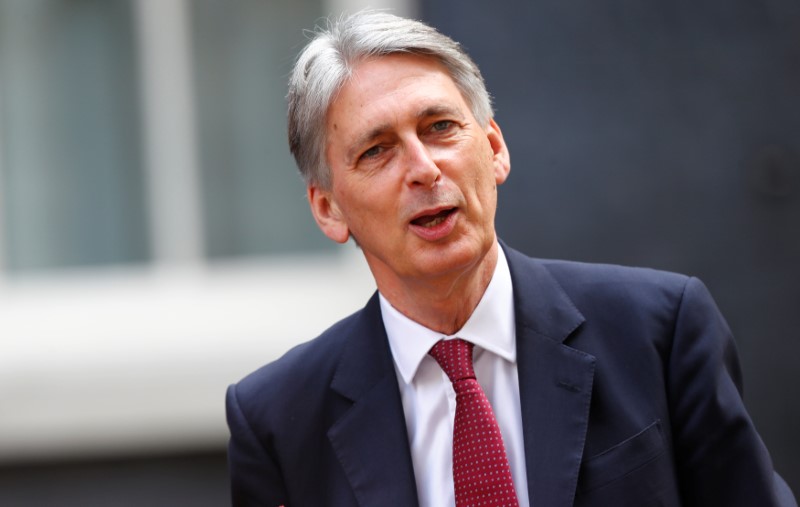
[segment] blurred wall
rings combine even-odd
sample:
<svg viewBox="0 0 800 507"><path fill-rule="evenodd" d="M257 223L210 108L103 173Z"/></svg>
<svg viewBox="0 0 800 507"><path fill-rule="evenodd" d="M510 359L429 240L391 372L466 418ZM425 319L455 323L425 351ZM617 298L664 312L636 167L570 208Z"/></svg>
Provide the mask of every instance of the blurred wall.
<svg viewBox="0 0 800 507"><path fill-rule="evenodd" d="M285 128L286 79L296 53L306 40L303 30L313 28L329 11L322 0L0 0L0 505L19 507L76 506L215 506L227 504L225 387L363 304L375 286L354 248L337 250L317 229L306 204L303 186L287 148Z"/></svg>
<svg viewBox="0 0 800 507"><path fill-rule="evenodd" d="M480 66L496 104L496 116L511 150L511 178L500 190L498 227L501 238L531 255L656 267L699 276L709 287L734 331L743 363L746 404L772 454L776 467L796 492L800 490L800 375L797 366L800 348L800 6L795 0L669 0L619 1L563 0L436 0L422 3L424 18L463 44Z"/></svg>
<svg viewBox="0 0 800 507"><path fill-rule="evenodd" d="M355 0L235 0L0 0L0 505L29 506L225 505L226 499L224 387L362 304L374 287L354 248L332 249L313 224L284 139L284 79L304 39L301 29L313 27L326 14L369 4ZM423 16L464 44L484 70L513 157L511 182L502 188L498 224L502 238L533 255L653 266L700 275L712 289L736 333L744 362L747 402L781 472L798 491L797 383L792 354L798 347L798 171L799 7L788 0L677 3L555 2L427 0ZM376 5L413 13L414 1L383 0ZM318 308L313 320L302 309Z"/></svg>

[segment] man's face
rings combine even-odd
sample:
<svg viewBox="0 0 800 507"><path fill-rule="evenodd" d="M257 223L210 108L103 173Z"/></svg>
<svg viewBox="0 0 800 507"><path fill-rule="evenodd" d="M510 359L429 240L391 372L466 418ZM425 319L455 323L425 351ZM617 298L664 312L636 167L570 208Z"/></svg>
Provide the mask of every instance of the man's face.
<svg viewBox="0 0 800 507"><path fill-rule="evenodd" d="M439 277L458 274L477 266L495 242L494 222L496 203L496 186L505 180L509 171L508 152L499 129L493 120L488 126L479 125L453 81L437 61L421 56L399 54L368 59L357 66L351 79L343 87L328 111L326 157L332 176L332 188L325 190L311 186L308 190L312 211L323 232L335 241L345 242L351 234L359 244L382 291L391 290L391 284L418 281L434 281Z"/></svg>

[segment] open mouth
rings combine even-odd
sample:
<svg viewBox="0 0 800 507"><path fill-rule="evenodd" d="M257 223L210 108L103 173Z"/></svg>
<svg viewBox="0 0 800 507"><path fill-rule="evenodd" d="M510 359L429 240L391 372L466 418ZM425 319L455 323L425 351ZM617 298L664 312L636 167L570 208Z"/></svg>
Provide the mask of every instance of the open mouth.
<svg viewBox="0 0 800 507"><path fill-rule="evenodd" d="M412 224L418 226L426 228L432 228L444 222L457 208L449 208L434 214L426 215L417 218L411 221Z"/></svg>

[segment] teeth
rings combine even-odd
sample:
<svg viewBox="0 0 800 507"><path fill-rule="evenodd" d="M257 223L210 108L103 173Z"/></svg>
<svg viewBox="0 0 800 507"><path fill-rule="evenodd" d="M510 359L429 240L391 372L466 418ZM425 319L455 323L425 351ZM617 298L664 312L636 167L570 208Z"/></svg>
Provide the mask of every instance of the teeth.
<svg viewBox="0 0 800 507"><path fill-rule="evenodd" d="M446 216L440 216L442 217L438 217L423 225L424 227L429 228L433 227L442 223L446 218Z"/></svg>

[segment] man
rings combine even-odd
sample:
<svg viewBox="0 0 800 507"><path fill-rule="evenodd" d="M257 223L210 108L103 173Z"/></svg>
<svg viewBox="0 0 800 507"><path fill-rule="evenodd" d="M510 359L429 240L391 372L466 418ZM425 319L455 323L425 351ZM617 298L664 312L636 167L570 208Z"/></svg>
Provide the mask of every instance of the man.
<svg viewBox="0 0 800 507"><path fill-rule="evenodd" d="M306 181L311 211L323 233L340 244L352 237L361 248L379 289L366 307L228 389L227 410L231 436L229 454L233 501L235 506L380 506L515 505L543 507L590 506L764 506L796 504L786 484L773 472L770 458L742 404L738 363L730 333L707 291L698 280L657 271L531 259L498 242L494 228L497 188L509 176L510 158L478 69L456 43L423 24L382 13L362 12L320 30L299 57L289 84L289 147Z"/></svg>

